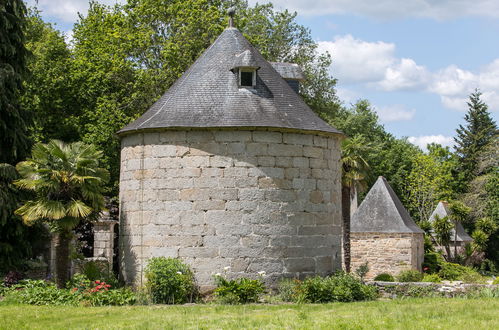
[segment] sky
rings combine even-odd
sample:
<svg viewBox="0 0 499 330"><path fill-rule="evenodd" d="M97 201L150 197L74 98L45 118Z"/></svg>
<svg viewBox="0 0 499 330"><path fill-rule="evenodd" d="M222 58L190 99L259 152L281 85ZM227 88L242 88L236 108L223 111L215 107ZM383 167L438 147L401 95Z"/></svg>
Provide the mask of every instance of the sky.
<svg viewBox="0 0 499 330"><path fill-rule="evenodd" d="M361 99L368 99L374 107L386 129L397 137L408 137L411 142L424 148L428 142L436 142L446 146L452 146L456 128L464 122L468 95L477 88L483 93L482 99L488 106L494 120L498 121L499 113L499 0L271 0L260 0L259 3L272 2L277 10L297 11L297 21L310 29L312 36L318 43L320 52L328 51L332 56L331 75L338 79L337 91L340 98L347 106ZM89 0L27 0L28 5L38 4L42 17L71 38L71 30L78 17L78 12L86 14ZM102 3L111 4L125 0L98 0ZM249 0L250 5L258 1Z"/></svg>

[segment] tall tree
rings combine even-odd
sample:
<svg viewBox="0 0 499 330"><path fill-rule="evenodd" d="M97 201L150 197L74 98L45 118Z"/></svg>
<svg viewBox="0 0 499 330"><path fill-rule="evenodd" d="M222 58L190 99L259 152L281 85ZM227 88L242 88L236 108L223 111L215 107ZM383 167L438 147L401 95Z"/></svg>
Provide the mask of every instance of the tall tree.
<svg viewBox="0 0 499 330"><path fill-rule="evenodd" d="M0 163L8 163L13 164L24 157L29 148L29 144L27 134L27 127L29 120L28 113L19 106L19 98L23 76L26 72L26 61L28 54L24 44L25 40L24 34L26 9L22 0L5 0L0 3Z"/></svg>
<svg viewBox="0 0 499 330"><path fill-rule="evenodd" d="M46 142L51 139L58 139L68 142L79 140L79 123L77 118L80 114L81 105L76 100L72 81L71 68L71 53L62 33L53 28L49 23L45 23L35 9L28 10L26 29L26 47L31 54L27 62L27 66L30 73L24 81L24 88L21 99L21 104L33 117L33 124L30 131L31 139L37 142Z"/></svg>
<svg viewBox="0 0 499 330"><path fill-rule="evenodd" d="M99 167L99 160L102 153L96 150L94 146L77 142L67 145L57 140L53 140L46 144L36 143L32 150L32 158L17 164L16 168L22 177L14 183L19 187L33 192L34 197L23 204L16 212L28 226L38 222L46 222L56 234L55 244L56 256L56 282L59 287L63 287L68 279L69 261L69 246L72 235L71 230L82 221L94 219L104 207L103 188L109 177L107 171Z"/></svg>
<svg viewBox="0 0 499 330"><path fill-rule="evenodd" d="M471 181L476 175L478 159L480 151L491 141L494 136L498 134L497 125L491 117L488 111L488 107L481 99L481 92L476 90L469 96L468 111L464 118L466 122L466 126L460 125L456 131L457 135L454 139L456 143L455 149L460 161L461 170L467 183ZM466 187L462 187L463 191Z"/></svg>
<svg viewBox="0 0 499 330"><path fill-rule="evenodd" d="M22 88L22 81L26 74L26 62L28 55L25 45L26 8L22 0L5 0L0 2L0 271L5 271L11 267L15 267L22 259L31 256L30 233L17 216L13 216L13 212L18 205L21 196L12 184L12 180L17 179L17 173L12 165L23 158L29 148L29 140L27 134L29 119L28 113L19 106L19 98Z"/></svg>
<svg viewBox="0 0 499 330"><path fill-rule="evenodd" d="M351 208L352 193L356 191L365 189L366 185L366 179L369 173L369 165L365 158L370 151L370 145L367 140L361 135L345 140L342 144L342 153L341 157L342 165L342 206L343 228L343 250L345 271L350 272L351 255L350 250L350 228L351 216L350 212Z"/></svg>

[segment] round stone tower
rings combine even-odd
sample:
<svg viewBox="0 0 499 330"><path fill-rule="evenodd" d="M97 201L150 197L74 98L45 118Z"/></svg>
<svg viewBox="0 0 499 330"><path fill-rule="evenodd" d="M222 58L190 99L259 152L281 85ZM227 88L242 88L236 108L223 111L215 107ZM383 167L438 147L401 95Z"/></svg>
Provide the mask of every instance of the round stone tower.
<svg viewBox="0 0 499 330"><path fill-rule="evenodd" d="M122 276L129 283L140 284L143 280L143 271L149 258L161 256L180 258L191 266L201 287L213 286L213 274L225 271L229 277L246 276L253 277L264 270L270 283L281 277L301 277L314 274L327 274L341 268L341 205L340 132L317 117L295 91L303 75L297 65L267 62L236 28L229 27L218 38L168 91L141 117L119 132L122 141L120 189L120 247Z"/></svg>

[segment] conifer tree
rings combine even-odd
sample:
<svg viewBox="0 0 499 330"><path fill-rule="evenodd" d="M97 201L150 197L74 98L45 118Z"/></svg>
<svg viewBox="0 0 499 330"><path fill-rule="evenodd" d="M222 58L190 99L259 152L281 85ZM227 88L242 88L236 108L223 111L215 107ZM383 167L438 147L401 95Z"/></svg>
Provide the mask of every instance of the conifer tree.
<svg viewBox="0 0 499 330"><path fill-rule="evenodd" d="M481 93L478 89L469 96L468 105L469 109L465 116L466 126L460 125L456 131L457 135L454 139L456 143L455 149L460 161L460 166L466 182L470 182L476 175L476 169L479 155L482 150L493 138L498 133L496 124L491 117L488 111L488 106L480 99Z"/></svg>

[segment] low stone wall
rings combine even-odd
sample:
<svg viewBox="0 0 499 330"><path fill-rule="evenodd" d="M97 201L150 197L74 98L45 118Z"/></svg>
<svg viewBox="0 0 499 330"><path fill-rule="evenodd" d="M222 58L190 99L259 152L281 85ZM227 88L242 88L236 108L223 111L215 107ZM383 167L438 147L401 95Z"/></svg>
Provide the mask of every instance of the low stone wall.
<svg viewBox="0 0 499 330"><path fill-rule="evenodd" d="M122 137L120 191L120 246L123 278L128 282L140 284L147 261L151 257L178 257L193 267L198 283L203 287L213 285L213 274L223 272L225 267L231 267L227 272L228 277L253 276L264 270L270 283L281 277L302 277L315 274L325 275L341 268L341 181L339 137L260 130L233 131L215 130L190 130L141 133Z"/></svg>
<svg viewBox="0 0 499 330"><path fill-rule="evenodd" d="M498 289L499 285L485 284L467 284L460 281L445 281L441 283L421 282L394 282L372 281L366 283L377 287L381 296L385 298L416 297L421 297L433 295L447 297L453 297L487 288L492 289Z"/></svg>
<svg viewBox="0 0 499 330"><path fill-rule="evenodd" d="M393 275L397 275L402 271L412 269L421 271L421 266L424 254L423 234L419 233L365 233L351 232L351 269L354 270L366 262L368 263L369 271L365 278L369 280L382 273L387 273Z"/></svg>

